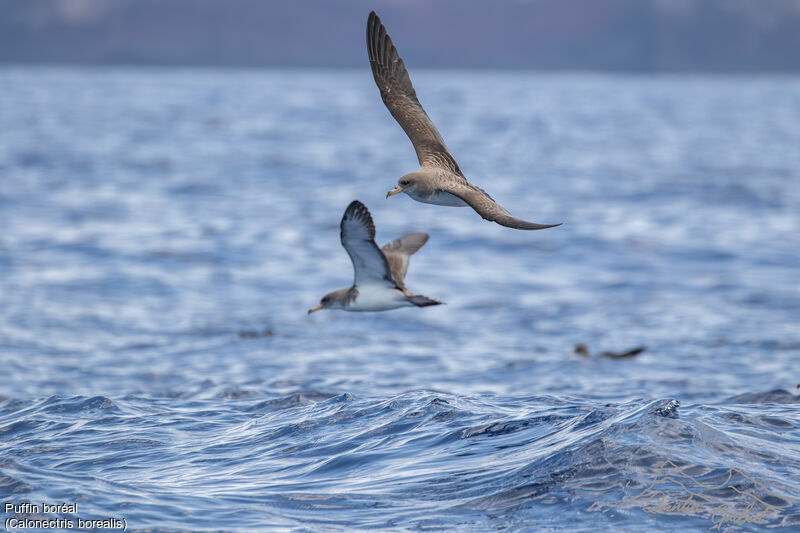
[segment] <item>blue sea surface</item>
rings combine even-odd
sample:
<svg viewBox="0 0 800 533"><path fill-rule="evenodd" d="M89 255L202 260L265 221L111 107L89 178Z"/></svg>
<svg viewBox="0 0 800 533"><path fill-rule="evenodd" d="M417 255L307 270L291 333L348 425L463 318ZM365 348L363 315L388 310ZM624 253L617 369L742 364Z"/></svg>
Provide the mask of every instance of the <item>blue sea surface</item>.
<svg viewBox="0 0 800 533"><path fill-rule="evenodd" d="M468 178L520 218L564 226L531 233L484 222L473 210L425 205L402 195L384 199L400 175L418 168L412 146L383 106L369 71L74 69L5 67L0 70L0 508L4 520L124 518L128 531L632 531L800 531L800 210L800 78L618 76L484 72L412 72L417 94ZM339 220L352 199L364 201L374 216L379 245L409 232L429 232L430 241L411 259L407 287L447 305L379 313L307 312L327 292L352 284L352 266L339 241ZM76 511L53 513L23 508L23 502L77 504ZM627 359L602 356L641 346L646 350ZM590 356L573 352L583 342Z"/></svg>

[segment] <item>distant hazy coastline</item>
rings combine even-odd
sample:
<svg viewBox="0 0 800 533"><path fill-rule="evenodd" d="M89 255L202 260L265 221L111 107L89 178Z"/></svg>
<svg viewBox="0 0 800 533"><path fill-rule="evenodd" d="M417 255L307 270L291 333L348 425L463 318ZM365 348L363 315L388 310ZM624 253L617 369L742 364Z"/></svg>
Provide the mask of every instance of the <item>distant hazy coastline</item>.
<svg viewBox="0 0 800 533"><path fill-rule="evenodd" d="M410 0L403 2L354 0L339 3L326 0L271 1L157 0L0 0L0 63L66 64L353 67L365 65L363 26L369 9L376 9L392 26L394 38L402 45L406 61L419 68L428 67L657 72L800 72L800 0L563 0L556 2L540 0L493 2L486 0Z"/></svg>

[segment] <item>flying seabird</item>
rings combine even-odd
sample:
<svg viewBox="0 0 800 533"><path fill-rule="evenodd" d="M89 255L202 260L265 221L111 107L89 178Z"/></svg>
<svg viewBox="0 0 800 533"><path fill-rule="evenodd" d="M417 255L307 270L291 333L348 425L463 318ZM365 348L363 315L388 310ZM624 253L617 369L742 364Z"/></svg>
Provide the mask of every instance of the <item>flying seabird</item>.
<svg viewBox="0 0 800 533"><path fill-rule="evenodd" d="M380 250L375 242L375 226L367 207L357 200L348 205L340 224L340 236L342 245L348 253L353 264L355 276L354 283L352 287L331 292L324 296L318 305L308 311L308 315L321 309L340 309L357 312L372 311L381 311L410 306L425 307L443 303L427 297L411 293L405 288L404 279L408 268L409 258L427 242L429 236L424 233L412 233L388 243Z"/></svg>
<svg viewBox="0 0 800 533"><path fill-rule="evenodd" d="M536 230L559 226L533 223L515 217L491 198L486 192L467 181L436 128L420 104L403 61L378 16L372 10L367 21L367 48L372 71L383 101L391 114L404 130L414 146L420 165L420 169L402 176L398 181L398 186L387 193L386 198L399 193L405 193L419 202L448 206L470 206L485 219L513 229Z"/></svg>

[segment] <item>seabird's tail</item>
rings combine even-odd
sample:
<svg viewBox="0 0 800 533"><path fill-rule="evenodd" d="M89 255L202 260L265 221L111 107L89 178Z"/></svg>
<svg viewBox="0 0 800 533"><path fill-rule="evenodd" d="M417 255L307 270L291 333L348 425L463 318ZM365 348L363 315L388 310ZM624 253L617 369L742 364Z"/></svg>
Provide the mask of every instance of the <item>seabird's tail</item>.
<svg viewBox="0 0 800 533"><path fill-rule="evenodd" d="M424 307L437 305L441 305L443 302L438 301L427 297L422 295L410 295L408 298L411 303L418 307Z"/></svg>

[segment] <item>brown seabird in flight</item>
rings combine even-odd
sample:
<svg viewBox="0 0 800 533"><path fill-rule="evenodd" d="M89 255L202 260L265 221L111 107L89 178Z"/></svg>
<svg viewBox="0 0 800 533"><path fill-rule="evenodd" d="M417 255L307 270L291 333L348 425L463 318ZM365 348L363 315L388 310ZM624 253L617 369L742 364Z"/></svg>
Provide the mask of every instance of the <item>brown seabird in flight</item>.
<svg viewBox="0 0 800 533"><path fill-rule="evenodd" d="M357 312L372 311L381 311L410 306L423 307L442 304L441 302L409 292L405 287L404 280L408 267L410 257L426 243L428 235L424 233L413 233L392 241L379 250L375 242L375 226L367 207L357 200L351 203L346 210L340 224L341 243L350 256L354 269L355 279L352 287L331 292L324 296L318 305L308 311L308 315L321 309L340 309Z"/></svg>
<svg viewBox="0 0 800 533"><path fill-rule="evenodd" d="M367 47L374 78L386 107L408 136L414 146L420 165L420 170L403 175L398 181L398 186L387 193L387 197L403 192L419 202L449 206L470 206L485 219L515 229L536 230L559 226L533 223L515 217L497 203L483 190L469 183L463 175L436 128L420 104L404 64L378 16L372 11L369 16L367 24Z"/></svg>

